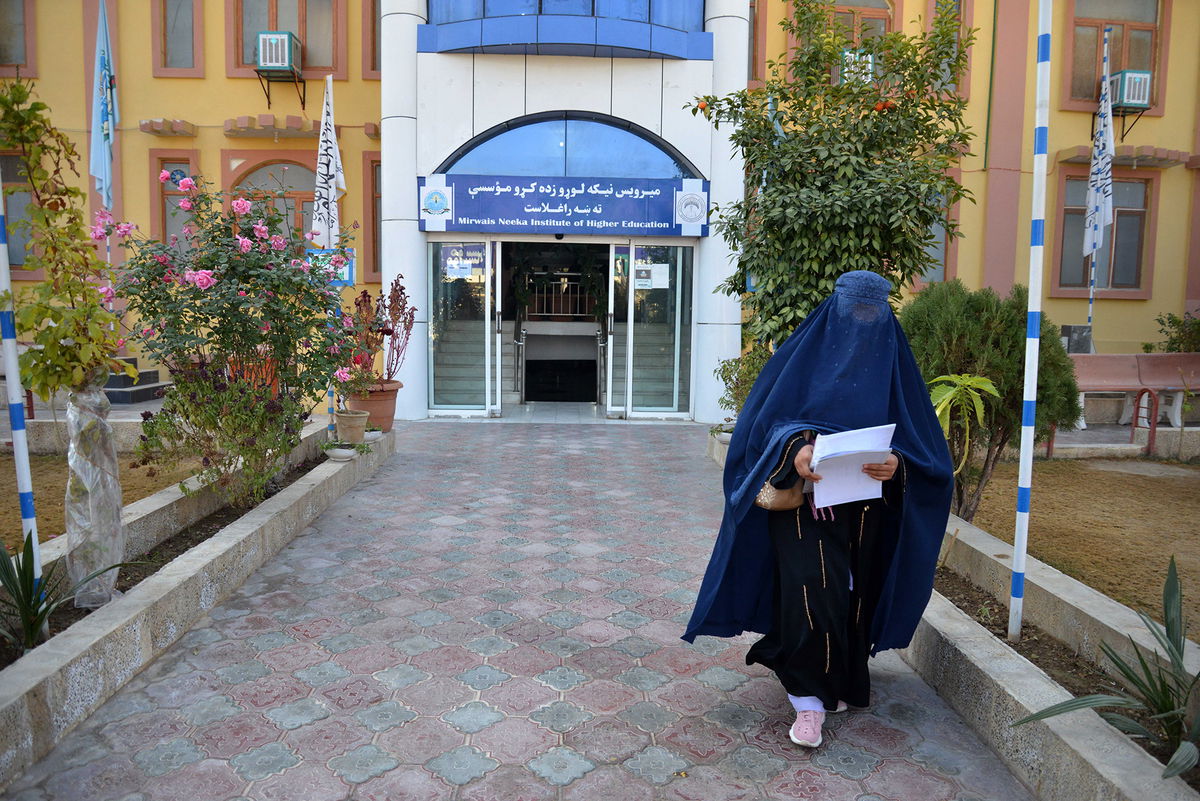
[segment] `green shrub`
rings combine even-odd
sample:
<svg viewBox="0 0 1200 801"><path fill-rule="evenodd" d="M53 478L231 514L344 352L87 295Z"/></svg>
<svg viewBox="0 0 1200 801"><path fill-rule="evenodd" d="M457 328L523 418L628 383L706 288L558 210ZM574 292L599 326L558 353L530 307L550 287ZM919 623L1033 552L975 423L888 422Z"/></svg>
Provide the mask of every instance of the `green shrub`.
<svg viewBox="0 0 1200 801"><path fill-rule="evenodd" d="M1182 317L1169 313L1157 316L1156 321L1159 325L1159 331L1165 338L1163 342L1157 343L1144 343L1143 347L1146 352L1152 352L1156 350L1163 352L1200 352L1200 318L1186 311Z"/></svg>
<svg viewBox="0 0 1200 801"><path fill-rule="evenodd" d="M771 355L770 349L763 344L756 344L738 357L721 361L713 374L724 383L725 391L718 402L721 407L732 412L735 419L739 414L756 379Z"/></svg>
<svg viewBox="0 0 1200 801"><path fill-rule="evenodd" d="M1005 299L989 288L971 292L958 279L929 286L900 310L899 318L922 373L928 377L956 374L984 375L991 379L999 396L983 395L983 424L972 439L966 464L957 478L951 512L969 521L973 518L995 466L1006 447L1020 431L1023 393L1027 290L1017 285ZM1043 314L1041 332L1036 424L1037 439L1045 439L1053 427L1072 428L1081 414L1073 366L1060 341L1057 328ZM957 441L953 425L949 442Z"/></svg>

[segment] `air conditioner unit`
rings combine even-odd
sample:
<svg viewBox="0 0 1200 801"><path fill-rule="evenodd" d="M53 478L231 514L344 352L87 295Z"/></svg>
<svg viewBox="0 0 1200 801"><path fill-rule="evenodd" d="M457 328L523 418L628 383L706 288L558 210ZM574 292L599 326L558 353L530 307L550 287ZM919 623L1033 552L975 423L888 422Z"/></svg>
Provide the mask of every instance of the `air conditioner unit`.
<svg viewBox="0 0 1200 801"><path fill-rule="evenodd" d="M1150 71L1128 70L1122 70L1111 75L1109 81L1109 92L1114 111L1120 111L1124 110L1135 111L1145 110L1151 106L1151 91L1152 75Z"/></svg>
<svg viewBox="0 0 1200 801"><path fill-rule="evenodd" d="M301 68L301 42L294 33L283 31L264 31L257 34L257 71L264 76L292 77L299 75Z"/></svg>

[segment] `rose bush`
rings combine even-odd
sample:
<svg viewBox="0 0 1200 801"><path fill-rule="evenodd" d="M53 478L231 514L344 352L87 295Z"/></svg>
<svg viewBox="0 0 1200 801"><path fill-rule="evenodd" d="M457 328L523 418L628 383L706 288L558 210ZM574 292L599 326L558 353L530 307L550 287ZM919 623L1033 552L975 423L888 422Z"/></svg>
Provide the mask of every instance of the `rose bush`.
<svg viewBox="0 0 1200 801"><path fill-rule="evenodd" d="M287 453L298 443L302 423L354 346L353 333L338 322L340 295L330 284L331 272L315 266L305 253L306 236L288 226L281 197L261 192L222 193L210 191L203 181L184 177L177 185L188 194L179 202L179 212L187 215L183 239L155 240L135 237L129 241L132 254L119 288L140 321L142 350L167 367L175 384L166 392L161 413L145 416L141 458L170 465L187 456L201 456L200 477L221 487L233 505L246 505L260 500ZM348 237L343 233L336 248L343 251ZM159 181L171 180L165 171Z"/></svg>

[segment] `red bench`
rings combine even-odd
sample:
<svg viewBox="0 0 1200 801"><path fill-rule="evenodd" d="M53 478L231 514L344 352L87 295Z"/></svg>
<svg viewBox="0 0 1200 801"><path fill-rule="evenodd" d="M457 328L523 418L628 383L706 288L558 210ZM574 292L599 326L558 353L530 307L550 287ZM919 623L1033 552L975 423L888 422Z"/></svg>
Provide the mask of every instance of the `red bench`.
<svg viewBox="0 0 1200 801"><path fill-rule="evenodd" d="M1125 406L1119 422L1126 425L1132 417L1134 396L1145 388L1160 400L1159 407L1175 427L1182 427L1182 414L1185 390L1195 392L1200 390L1200 353L1146 353L1140 354L1069 354L1074 364L1081 403L1085 392L1126 392Z"/></svg>

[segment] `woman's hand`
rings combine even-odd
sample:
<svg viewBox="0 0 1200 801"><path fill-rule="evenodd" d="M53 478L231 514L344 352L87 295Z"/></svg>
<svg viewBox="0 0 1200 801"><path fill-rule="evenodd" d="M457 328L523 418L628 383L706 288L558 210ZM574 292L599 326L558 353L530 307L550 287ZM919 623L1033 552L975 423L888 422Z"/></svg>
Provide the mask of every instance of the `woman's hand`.
<svg viewBox="0 0 1200 801"><path fill-rule="evenodd" d="M821 480L822 476L813 472L810 467L813 454L813 445L804 445L797 454L794 460L794 465L801 479L817 482Z"/></svg>
<svg viewBox="0 0 1200 801"><path fill-rule="evenodd" d="M863 464L862 471L872 478L882 481L890 480L895 473L898 466L898 457L894 454L889 454L885 462L873 464Z"/></svg>

